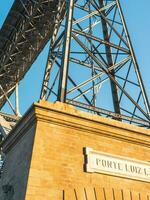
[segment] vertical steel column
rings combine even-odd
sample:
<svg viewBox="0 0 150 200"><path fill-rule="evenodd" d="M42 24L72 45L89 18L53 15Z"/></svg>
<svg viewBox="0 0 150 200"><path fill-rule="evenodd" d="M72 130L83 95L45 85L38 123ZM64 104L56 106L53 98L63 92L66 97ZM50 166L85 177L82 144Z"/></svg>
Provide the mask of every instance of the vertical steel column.
<svg viewBox="0 0 150 200"><path fill-rule="evenodd" d="M92 81L92 85L93 95L91 102L94 107L96 106L96 94L95 85L95 81ZM89 17L89 34L92 35L93 34L92 23L92 17ZM91 72L92 77L96 75L95 73L93 60L90 58L89 57L89 61L92 67L92 74ZM89 38L88 41L90 46L90 50L92 53L94 49L93 48L92 40ZM88 3L89 15L91 12L91 4L89 1Z"/></svg>
<svg viewBox="0 0 150 200"><path fill-rule="evenodd" d="M60 74L59 93L58 91L59 96L58 97L58 101L65 102L66 100L67 81L68 74L69 60L70 50L71 36L72 24L73 16L74 4L74 0L70 0L70 1L67 0L66 3L67 10L66 23L66 30L65 34L64 43L63 56L61 65Z"/></svg>
<svg viewBox="0 0 150 200"><path fill-rule="evenodd" d="M142 80L142 79L139 68L136 58L133 47L131 41L128 31L126 23L124 17L123 12L121 7L120 2L121 1L117 0L116 1L118 8L122 23L124 27L125 32L129 47L133 61L136 74L137 74L138 81L140 86L144 101L144 103L146 107L149 117L150 115L150 107L147 95L146 94L146 93L143 81Z"/></svg>
<svg viewBox="0 0 150 200"><path fill-rule="evenodd" d="M111 80L110 80L112 95L113 102L114 108L115 113L120 114L121 114L120 109L118 94L117 87L115 83ZM111 47L107 45L105 45L106 52L106 56L108 64L108 67L110 67L114 65L112 56L111 51ZM104 40L108 42L109 42L109 34L107 24L105 20L104 20L102 16L101 17L102 25ZM103 0L99 0L99 3L100 7L104 7L104 5ZM115 80L115 73L113 69L111 70L111 74ZM105 17L105 11L102 11Z"/></svg>
<svg viewBox="0 0 150 200"><path fill-rule="evenodd" d="M16 95L15 99L16 107L16 112L17 116L21 116L19 110L19 85L17 81L16 86L15 95Z"/></svg>
<svg viewBox="0 0 150 200"><path fill-rule="evenodd" d="M47 93L48 89L48 85L50 77L50 73L53 63L53 58L51 58L53 54L54 46L54 45L56 41L57 36L60 24L61 13L64 6L64 3L60 2L62 1L59 1L57 13L55 21L55 24L52 37L49 49L47 60L46 67L45 69L43 81L41 90L40 99L46 100Z"/></svg>

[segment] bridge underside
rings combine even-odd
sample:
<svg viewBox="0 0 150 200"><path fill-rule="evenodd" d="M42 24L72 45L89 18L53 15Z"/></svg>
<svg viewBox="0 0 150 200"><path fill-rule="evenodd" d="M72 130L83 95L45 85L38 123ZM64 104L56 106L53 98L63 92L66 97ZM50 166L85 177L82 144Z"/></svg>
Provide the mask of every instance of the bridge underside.
<svg viewBox="0 0 150 200"><path fill-rule="evenodd" d="M15 0L15 1L0 31L0 92L0 109L5 104L6 100L6 95L9 97L15 89L16 83L20 81L24 76L31 66L50 38L52 34L55 20L55 16L57 12L57 8L58 0L42 0L38 1L30 0L25 0L21 1Z"/></svg>
<svg viewBox="0 0 150 200"><path fill-rule="evenodd" d="M0 31L0 110L7 101L12 110L15 115L15 118L4 113L0 114L8 121L16 121L20 117L17 91L18 83L22 80L29 69L49 40L51 41L42 85L40 99L65 102L81 109L103 116L112 118L121 121L146 127L149 127L150 115L150 108L149 103L141 76L139 68L131 42L119 0L84 1L78 0L67 1L61 0L14 0L13 5ZM16 88L15 109L9 100L10 96ZM74 76L75 65L77 74L84 73L83 77ZM108 100L105 105L105 98ZM54 76L50 79L51 74ZM106 91L109 93L105 96Z"/></svg>

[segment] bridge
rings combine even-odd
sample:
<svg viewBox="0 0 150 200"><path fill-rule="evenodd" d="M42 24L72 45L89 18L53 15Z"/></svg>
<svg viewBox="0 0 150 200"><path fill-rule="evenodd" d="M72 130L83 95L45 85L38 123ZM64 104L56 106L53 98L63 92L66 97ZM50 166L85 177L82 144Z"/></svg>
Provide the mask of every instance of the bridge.
<svg viewBox="0 0 150 200"><path fill-rule="evenodd" d="M140 126L149 127L150 121L150 108L147 96L133 48L123 14L119 0L84 1L74 0L69 1L53 0L15 0L11 9L0 31L0 110L7 101L14 114L14 115L4 113L0 113L6 120L16 122L19 118L18 110L13 107L9 99L11 95L17 88L19 83L24 77L48 41L51 40L50 48L42 86L41 91L41 99L48 100L50 94L54 95L55 99L78 107L96 114L122 121L135 124ZM103 94L99 95L102 87L108 80L111 87L110 89L111 97L109 98L112 102L113 108L109 110L104 107L97 106L97 99L103 99ZM85 74L85 81L78 77L72 77L68 73L68 67L70 72L72 63L81 68L81 73ZM50 87L49 80L51 75L51 71L57 68L58 74L52 77L53 82ZM72 13L73 9L81 13L82 17ZM72 48L74 42L76 42L76 50ZM132 91L128 88L135 88L136 92ZM102 30L98 37L97 30ZM87 58L83 59L81 55L83 55ZM56 89L56 84L60 87ZM16 100L18 95L16 91ZM125 73L121 73L125 69ZM136 76L132 79L130 78Z"/></svg>
<svg viewBox="0 0 150 200"><path fill-rule="evenodd" d="M57 8L58 0L47 0L37 1L25 0L21 1L19 0L15 0L13 5L0 31L0 109L4 105L7 100L6 96L8 97L12 94L16 87L16 85L25 75L29 69L52 35L55 21L55 17L57 12Z"/></svg>

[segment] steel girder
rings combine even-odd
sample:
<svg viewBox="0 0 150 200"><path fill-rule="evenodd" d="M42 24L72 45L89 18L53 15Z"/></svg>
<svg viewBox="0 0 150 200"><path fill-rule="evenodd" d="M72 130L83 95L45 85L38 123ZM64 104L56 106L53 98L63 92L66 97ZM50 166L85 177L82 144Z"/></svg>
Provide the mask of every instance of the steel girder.
<svg viewBox="0 0 150 200"><path fill-rule="evenodd" d="M71 104L85 110L121 121L126 121L140 126L149 127L150 123L150 109L148 100L137 62L131 42L119 0L72 0L68 1L56 0L15 0L15 1L0 32L0 109L7 101L16 115L18 114L9 101L8 97L12 94L19 82L24 76L49 39L51 39L51 42L41 92L40 98L53 101L57 100Z"/></svg>
<svg viewBox="0 0 150 200"><path fill-rule="evenodd" d="M41 99L55 101L57 100L68 103L97 114L133 124L146 127L150 127L150 107L134 51L129 35L119 0L87 0L83 1L79 0L71 0L66 2L66 11L64 20L61 19L60 15L63 5L58 6L59 13L58 11L56 18L56 25L54 26L46 69L41 92Z"/></svg>
<svg viewBox="0 0 150 200"><path fill-rule="evenodd" d="M21 80L29 69L31 65L44 47L48 41L51 37L57 11L58 0L15 0L13 5L0 31L0 109L4 105L7 100L7 98L11 95L15 88L17 83Z"/></svg>

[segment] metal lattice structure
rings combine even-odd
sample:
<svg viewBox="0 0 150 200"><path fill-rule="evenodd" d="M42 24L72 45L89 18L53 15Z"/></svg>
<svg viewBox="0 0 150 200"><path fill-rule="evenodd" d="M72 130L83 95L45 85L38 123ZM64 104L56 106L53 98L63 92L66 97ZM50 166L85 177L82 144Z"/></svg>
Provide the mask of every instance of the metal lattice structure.
<svg viewBox="0 0 150 200"><path fill-rule="evenodd" d="M57 8L58 0L41 0L37 1L33 0L15 0L13 5L0 31L0 109L4 105L7 99L12 93L16 87L16 84L23 78L26 73L30 68L30 67L51 37L53 28L55 21L55 16L57 12Z"/></svg>
<svg viewBox="0 0 150 200"><path fill-rule="evenodd" d="M96 114L103 116L149 128L150 124L150 107L132 44L130 38L119 0L73 0L67 1L57 0L16 0L4 24L0 33L0 38L5 38L0 40L1 57L0 74L0 107L3 106L16 87L18 83L24 76L49 39L50 39L50 47L40 97L42 99L53 101L59 101L67 103ZM14 109L15 114L19 113Z"/></svg>

